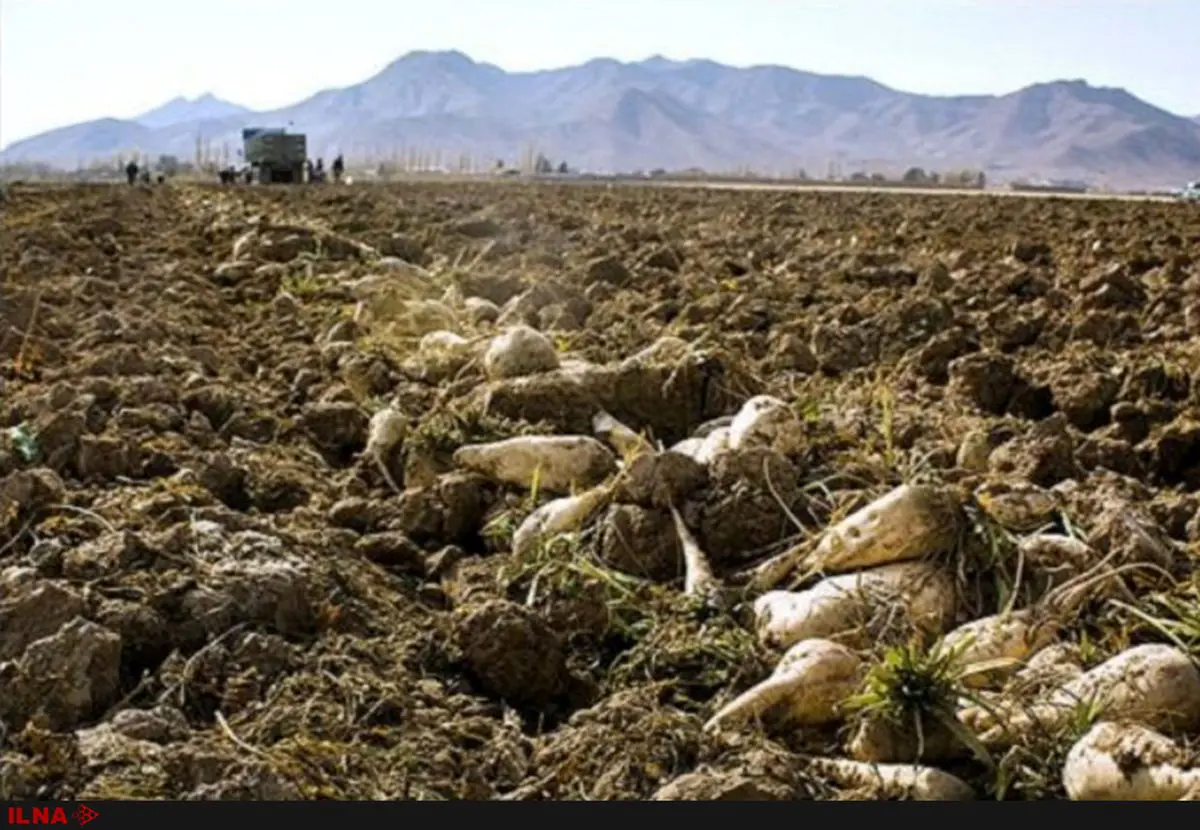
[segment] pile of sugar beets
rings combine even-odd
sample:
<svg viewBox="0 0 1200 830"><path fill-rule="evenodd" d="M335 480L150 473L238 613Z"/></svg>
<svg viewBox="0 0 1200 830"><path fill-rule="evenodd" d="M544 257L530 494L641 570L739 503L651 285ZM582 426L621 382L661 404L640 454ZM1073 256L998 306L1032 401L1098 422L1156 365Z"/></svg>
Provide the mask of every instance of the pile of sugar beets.
<svg viewBox="0 0 1200 830"><path fill-rule="evenodd" d="M762 643L785 651L771 676L721 708L705 726L712 731L764 728L774 733L841 722L857 702L868 714L858 718L843 758L809 758L813 770L841 786L924 800L973 799L972 786L932 764L973 754L984 762L1038 730L1062 731L1085 705L1103 714L1070 749L1060 774L1071 799L1172 800L1200 796L1200 768L1188 768L1186 751L1165 734L1200 729L1200 671L1187 653L1169 644L1136 645L1085 672L1077 649L1060 639L1061 630L1088 602L1128 590L1123 580L1139 571L1176 569L1182 552L1117 491L1089 494L1095 507L1087 532L1049 532L1071 481L1050 490L1019 479L990 480L966 492L948 485L907 483L834 523L820 536L723 579L687 522L683 504L729 458L758 460L768 491L773 487L763 458L802 441L802 416L783 400L767 395L736 395L736 371L720 355L666 336L637 355L607 365L561 359L550 339L483 299L462 300L472 318L499 319L500 334L469 339L440 328L457 317L443 301L402 302L406 332L420 334L417 359L447 377L470 362L481 366L489 382L477 389L485 408L502 416L554 424L562 435L527 435L457 448L452 464L510 488L555 496L529 513L512 536L512 551L520 556L565 534L579 534L622 505L649 505L669 513L685 565L684 591L705 603L727 606L751 596L754 629ZM963 623L955 553L971 511L1018 542L1020 578L1039 587L1039 601ZM393 404L373 416L365 456L387 475L407 432L408 417ZM929 690L924 712L917 693L912 716L861 703L874 691L880 700L905 683L941 683L950 701ZM986 472L990 451L986 434L968 434L959 446L958 467ZM708 419L702 428L668 446L653 443L625 423L656 424L663 434ZM899 631L921 648L878 663L870 648ZM364 301L358 322L396 315ZM661 789L657 798L680 797L687 783L681 778ZM778 589L790 576L803 590ZM630 391L656 388L649 397Z"/></svg>

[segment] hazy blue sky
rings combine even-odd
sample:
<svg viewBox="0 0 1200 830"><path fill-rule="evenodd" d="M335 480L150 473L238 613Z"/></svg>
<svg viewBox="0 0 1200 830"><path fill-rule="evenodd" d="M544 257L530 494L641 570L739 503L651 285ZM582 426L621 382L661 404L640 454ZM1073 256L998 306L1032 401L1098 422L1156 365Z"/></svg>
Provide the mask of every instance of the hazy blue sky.
<svg viewBox="0 0 1200 830"><path fill-rule="evenodd" d="M862 74L903 90L938 94L1007 92L1044 79L1082 78L1096 85L1122 86L1152 103L1180 113L1200 114L1200 0L607 0L194 0L0 0L0 145L53 127L104 116L131 117L181 94L191 97L207 91L256 109L292 103L320 89L360 82L408 50L453 48L510 70L557 67L601 56L638 60L657 53L672 58L705 57L736 65L776 63L824 73Z"/></svg>

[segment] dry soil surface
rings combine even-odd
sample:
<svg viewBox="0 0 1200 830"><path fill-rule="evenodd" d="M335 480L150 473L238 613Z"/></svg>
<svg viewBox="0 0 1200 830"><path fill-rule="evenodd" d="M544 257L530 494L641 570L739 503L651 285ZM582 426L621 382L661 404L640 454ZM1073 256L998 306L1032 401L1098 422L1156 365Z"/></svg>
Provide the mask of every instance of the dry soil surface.
<svg viewBox="0 0 1200 830"><path fill-rule="evenodd" d="M869 193L420 184L363 188L9 187L0 199L0 798L435 799L857 798L881 794L835 786L810 759L846 755L847 728L704 732L706 718L771 672L780 654L759 643L747 615L746 570L905 481L960 492L965 528L952 554L958 623L996 612L1053 577L1057 562L1023 562L1016 543L1039 523L1116 550L1111 504L1161 553L1158 570L1128 576L1121 606L1104 594L1071 619L1059 637L1089 666L1135 642L1172 639L1200 654L1195 567L1200 479L1200 213L1186 205ZM454 462L457 447L527 434L589 434L601 408L664 447L708 431L757 394L777 396L796 417L792 431L701 464L674 456L677 469L628 481L580 532L513 554L513 531L535 506L562 494L508 485ZM938 762L987 798L1063 798L1058 766L1072 735L1056 734L988 760L949 751ZM476 343L519 323L545 332L555 355L527 378L487 379L476 351L424 335L444 329ZM682 597L682 559L668 507L674 504L732 595L723 606ZM978 493L1020 491L1053 497L1037 522L990 520ZM404 437L378 458L364 456L371 418L389 404L400 413ZM868 661L902 643L881 635Z"/></svg>

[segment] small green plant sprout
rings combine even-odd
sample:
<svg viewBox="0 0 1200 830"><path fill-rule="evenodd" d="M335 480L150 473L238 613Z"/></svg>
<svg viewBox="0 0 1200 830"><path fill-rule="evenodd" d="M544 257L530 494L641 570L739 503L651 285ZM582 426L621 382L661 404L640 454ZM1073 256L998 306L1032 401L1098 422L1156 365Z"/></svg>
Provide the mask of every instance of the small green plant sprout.
<svg viewBox="0 0 1200 830"><path fill-rule="evenodd" d="M862 719L879 718L903 728L911 725L918 742L918 757L924 754L925 729L936 724L944 727L976 755L978 759L990 768L995 766L991 756L979 741L959 720L956 713L960 699L973 697L960 683L961 668L960 649L937 646L927 649L914 639L905 644L888 648L877 663L866 673L859 693L848 698L842 705L845 711Z"/></svg>

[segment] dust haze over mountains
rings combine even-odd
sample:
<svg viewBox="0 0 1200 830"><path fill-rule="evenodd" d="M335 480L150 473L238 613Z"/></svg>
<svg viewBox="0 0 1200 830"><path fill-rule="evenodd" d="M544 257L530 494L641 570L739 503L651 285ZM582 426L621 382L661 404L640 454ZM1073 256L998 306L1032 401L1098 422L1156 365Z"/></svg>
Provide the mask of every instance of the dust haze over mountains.
<svg viewBox="0 0 1200 830"><path fill-rule="evenodd" d="M282 126L307 133L312 155L385 158L395 150L415 147L452 161L465 153L482 162L500 158L513 163L528 144L557 162L564 159L572 168L599 173L698 167L715 172L747 168L766 173L792 173L801 168L818 178L835 162L840 172L899 173L912 164L936 170L985 169L994 181L1020 177L1081 179L1117 187L1176 186L1181 180L1200 178L1200 119L1174 114L1144 102L1123 89L1094 87L1079 79L1041 83L1004 95L927 96L898 91L867 78L815 74L779 66L737 68L705 60L676 61L658 57L628 64L604 57L570 68L512 73L455 51L404 54L370 79L346 88L324 90L294 105L256 113L209 95L190 101L180 97L134 120L102 119L60 128L13 143L0 154L0 163L42 161L67 167L133 150L192 158L198 134L215 146L238 147L244 126Z"/></svg>

